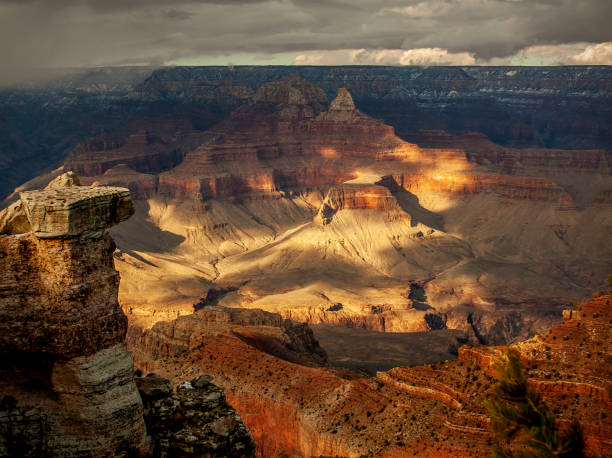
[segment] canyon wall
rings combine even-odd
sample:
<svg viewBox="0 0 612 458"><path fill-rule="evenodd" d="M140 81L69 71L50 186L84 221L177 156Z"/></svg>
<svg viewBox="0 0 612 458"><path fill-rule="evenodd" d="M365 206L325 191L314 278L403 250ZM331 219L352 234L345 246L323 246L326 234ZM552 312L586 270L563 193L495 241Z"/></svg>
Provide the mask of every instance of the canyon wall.
<svg viewBox="0 0 612 458"><path fill-rule="evenodd" d="M119 301L134 323L145 326L193 312L193 306L212 288L226 290L219 305L265 309L293 319L314 323L330 323L389 332L421 331L446 327L467 331L473 341L496 344L527 337L554 324L565 301L578 299L599 287L608 269L612 178L608 152L602 149L565 150L539 147L513 148L495 143L481 133L454 134L435 130L413 132L414 144L399 138L394 127L361 111L348 90L342 88L328 104L326 90L296 75L230 94L242 94L239 106L209 130L178 113L167 118L139 119L117 131L90 139L73 150L64 165L85 172L84 183L128 187L136 203L136 216L112 232L120 248L115 259L123 279ZM182 81L173 81L159 97L177 100L207 100L202 85L186 90ZM422 288L425 297L415 302L410 284Z"/></svg>
<svg viewBox="0 0 612 458"><path fill-rule="evenodd" d="M154 72L134 90L136 94L160 100L211 100L219 86L241 87L255 90L266 82L277 80L292 74L297 74L323 88L328 97L335 95L339 88L346 87L353 95L359 108L395 127L401 136L421 130L439 129L457 133L472 131L482 132L500 143L518 146L542 146L563 148L610 147L609 70L606 66L544 67L409 67L373 67L361 66L327 67L308 66L274 67L239 66L235 67L210 67L170 69L160 69Z"/></svg>
<svg viewBox="0 0 612 458"><path fill-rule="evenodd" d="M520 147L537 146L560 148L603 148L609 151L612 143L610 129L610 85L607 67L392 67L238 66L234 67L178 67L157 69L141 67L101 68L77 71L48 78L45 83L22 85L0 91L0 102L4 109L0 121L0 196L4 197L22 183L60 164L75 145L103 132L99 140L109 145L127 143L128 132L108 135L133 122L133 130L138 131L139 120L156 119L159 124L173 124L178 118L197 131L206 130L224 119L231 111L248 102L261 85L297 73L322 88L328 97L333 97L341 86L352 92L359 109L392 125L404 140L421 130L445 130L455 133L482 132L498 143ZM148 130L149 138L157 136L155 131Z"/></svg>
<svg viewBox="0 0 612 458"><path fill-rule="evenodd" d="M501 347L465 346L460 348L458 360L423 366L397 367L368 379L339 368L326 367L310 347L296 360L275 328L281 317L254 311L232 311L206 307L190 317L182 317L171 323L159 323L149 330L132 331L130 342L136 365L144 370L156 370L172 379L203 371L214 374L215 380L227 390L228 396L257 441L259 456L287 455L376 456L397 457L415 454L419 456L490 456L492 443L489 430L490 419L482 401L491 393L497 376L491 365L501 353ZM587 456L604 457L609 452L612 423L609 413L612 406L609 394L611 376L606 349L612 339L609 323L612 312L612 293L595 296L576 310L565 312L565 322L546 333L515 345L520 352L530 383L541 395L554 414L558 426L562 429L573 421L578 421L582 430ZM262 339L269 341L262 347Z"/></svg>
<svg viewBox="0 0 612 458"><path fill-rule="evenodd" d="M214 127L202 133L177 120L164 124L143 122L122 140L96 138L74 150L65 165L85 172L84 182L129 187L137 202L137 216L114 232L121 251L116 260L124 279L119 299L132 320L144 326L193 311L193 305L213 287L229 291L219 301L226 306L261 308L310 323L330 323L390 332L421 331L446 327L464 330L481 343L501 343L529 336L554 324L565 297L577 299L600 285L609 257L610 200L606 197L612 187L608 154L603 150L516 149L499 145L478 132L458 136L439 131L420 132L410 144L396 135L393 127L358 110L349 90L341 89L329 104L323 89L296 75L259 86L254 95ZM410 298L410 283L422 287L426 297L418 303ZM165 162L171 151L182 151L177 163ZM139 166L146 155L149 169Z"/></svg>

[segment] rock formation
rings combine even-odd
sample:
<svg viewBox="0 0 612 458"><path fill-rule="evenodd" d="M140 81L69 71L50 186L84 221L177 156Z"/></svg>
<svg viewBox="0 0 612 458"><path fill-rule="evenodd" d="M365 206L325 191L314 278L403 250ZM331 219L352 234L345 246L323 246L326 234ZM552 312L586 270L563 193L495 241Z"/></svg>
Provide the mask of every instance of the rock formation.
<svg viewBox="0 0 612 458"><path fill-rule="evenodd" d="M19 88L4 88L0 93L0 104L4 109L0 121L0 194L2 199L17 186L65 158L65 152L78 143L91 143L90 150L121 143L132 132L147 133L149 143L163 127L178 124L202 131L218 123L239 106L248 102L262 85L295 74L315 83L331 98L342 86L348 89L360 109L394 127L404 140L419 131L436 129L462 133L473 131L483 132L498 143L515 147L602 148L611 150L609 74L605 66L539 67L448 67L318 66L247 66L239 68L224 67L174 67L170 68L124 67L84 69L39 85L25 85ZM161 165L167 167L177 160L168 154ZM156 123L155 129L143 129L143 121ZM86 140L96 135L94 142ZM148 166L142 160L139 167ZM113 133L100 135L100 131Z"/></svg>
<svg viewBox="0 0 612 458"><path fill-rule="evenodd" d="M241 99L239 108L206 132L180 120L141 120L108 138L95 138L72 151L66 165L86 172L82 182L130 187L137 211L132 219L112 231L120 249L115 259L123 277L119 301L132 321L146 326L193 312L193 304L211 288L231 291L218 300L220 305L265 309L296 320L330 323L392 332L421 331L445 326L468 331L477 342L496 343L522 338L552 325L565 301L576 299L601 286L610 254L611 180L609 158L604 150L515 149L495 144L479 132L460 135L430 130L412 134L412 144L397 136L392 126L357 109L362 88L351 80L357 107L347 89L341 89L329 105L322 89L297 75L253 87L254 97ZM409 296L408 284L419 284L427 298L417 305ZM429 69L418 77L421 84L456 84L430 79ZM465 80L466 71L442 70L446 78ZM170 162L163 158L172 152L178 153Z"/></svg>
<svg viewBox="0 0 612 458"><path fill-rule="evenodd" d="M206 314L201 314L206 308L191 317L182 317L171 323L161 323L130 338L136 365L144 370L154 370L174 380L205 372L214 375L215 381L225 388L231 401L255 437L261 456L293 455L310 456L326 455L331 456L490 456L489 418L482 401L492 388L496 378L491 363L500 352L501 348L465 346L460 348L458 360L425 366L399 367L367 379L320 365L315 357L305 366L268 350L281 345L263 347L244 335L267 333L265 321L249 319L248 327L222 319L224 326L218 327L218 310L214 307ZM611 445L612 427L610 389L612 377L606 351L612 340L609 321L612 317L612 293L596 296L577 310L564 312L565 322L547 333L517 344L529 376L529 382L542 396L553 412L561 429L575 419L580 423L585 441L587 456L605 456Z"/></svg>
<svg viewBox="0 0 612 458"><path fill-rule="evenodd" d="M361 184L350 182L330 188L327 193L315 218L315 222L325 225L330 223L335 213L341 210L370 210L383 212L387 213L389 218L402 218L406 219L409 225L411 216L403 212L396 199L386 187L372 184Z"/></svg>
<svg viewBox="0 0 612 458"><path fill-rule="evenodd" d="M152 435L154 456L164 457L185 456L215 456L254 457L255 443L249 431L244 425L239 415L226 403L224 390L210 383L213 377L206 375L201 375L179 385L174 393L168 380L152 373L135 379L144 402L144 416L148 432Z"/></svg>
<svg viewBox="0 0 612 458"><path fill-rule="evenodd" d="M285 360L308 365L320 365L326 363L326 354L319 345L308 325L283 318L278 314L269 313L261 310L230 308L215 306L207 306L192 314L180 317L172 321L156 323L151 329L143 329L136 326L131 327L128 336L128 343L137 356L144 361L150 356L157 358L180 354L186 354L202 345L211 338L216 337L220 334L230 334L258 349ZM146 366L141 367L146 370Z"/></svg>
<svg viewBox="0 0 612 458"><path fill-rule="evenodd" d="M143 418L143 404L134 380L133 362L125 343L127 320L118 303L119 273L114 269L113 256L115 246L106 229L129 218L134 211L129 191L125 188L78 186L79 180L72 172L57 177L45 190L20 193L20 200L0 213L0 406L0 456L63 456L175 456L177 450L184 456L253 456L253 439L237 414L226 402L222 390L200 378L172 394L172 385L154 386L138 383L146 408Z"/></svg>
<svg viewBox="0 0 612 458"><path fill-rule="evenodd" d="M0 351L2 355L0 390L2 397L0 411L0 456L66 456L147 454L148 450L141 400L133 380L133 363L125 345L127 321L117 301L119 277L113 266L114 243L106 232L107 228L129 217L133 211L128 190L123 188L61 187L60 182L67 184L75 181L66 174L45 190L23 193L18 204L4 212L2 220L12 222L3 226L0 238L0 260L2 275L2 298L0 304Z"/></svg>

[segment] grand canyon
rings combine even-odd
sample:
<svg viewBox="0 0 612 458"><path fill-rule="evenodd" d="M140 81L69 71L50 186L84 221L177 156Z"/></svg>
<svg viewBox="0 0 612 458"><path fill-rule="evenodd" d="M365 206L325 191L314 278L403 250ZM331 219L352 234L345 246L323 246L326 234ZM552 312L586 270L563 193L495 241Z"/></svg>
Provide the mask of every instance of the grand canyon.
<svg viewBox="0 0 612 458"><path fill-rule="evenodd" d="M0 217L2 400L0 407L0 456L88 456L98 446L106 455L209 456L489 456L494 443L490 416L483 401L493 394L499 375L495 365L508 344L519 352L530 386L550 407L562 432L578 422L587 456L609 456L612 445L611 287L607 280L612 268L612 79L606 66L544 67L400 67L234 66L230 67L110 68L80 71L0 91L0 149L3 208Z"/></svg>

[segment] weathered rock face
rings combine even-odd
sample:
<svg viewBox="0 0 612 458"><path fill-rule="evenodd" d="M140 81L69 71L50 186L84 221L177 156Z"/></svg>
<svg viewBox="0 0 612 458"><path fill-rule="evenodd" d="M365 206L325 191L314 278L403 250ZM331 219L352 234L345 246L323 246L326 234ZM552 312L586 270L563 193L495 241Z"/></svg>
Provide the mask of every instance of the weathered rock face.
<svg viewBox="0 0 612 458"><path fill-rule="evenodd" d="M2 236L2 255L0 259L3 275L3 295L0 324L2 349L8 351L40 352L56 357L67 358L92 354L100 349L122 342L126 333L127 321L117 302L119 275L114 269L112 256L115 246L108 235L86 239L41 239L29 233L18 236Z"/></svg>
<svg viewBox="0 0 612 458"><path fill-rule="evenodd" d="M211 383L212 376L202 375L179 385L176 392L172 392L172 384L166 379L152 373L144 377L138 377L136 381L144 402L144 416L148 432L152 436L154 456L164 457L185 456L216 456L253 457L255 450L255 442L236 411L227 404L224 390Z"/></svg>
<svg viewBox="0 0 612 458"><path fill-rule="evenodd" d="M335 213L341 210L370 210L383 212L387 213L389 219L403 219L410 223L410 216L402 211L395 198L387 187L370 184L345 183L339 186L335 186L329 189L314 221L323 225L330 223Z"/></svg>
<svg viewBox="0 0 612 458"><path fill-rule="evenodd" d="M77 187L73 177L67 175L57 180L49 190L25 193L18 205L10 209L15 221L17 215L28 224L20 226L8 224L3 231L12 235L0 235L0 392L2 396L0 411L0 456L52 456L123 455L148 452L142 415L142 404L133 380L133 362L124 344L128 322L117 301L119 277L113 266L114 243L105 231L108 227L129 217L133 211L128 189ZM22 227L33 232L16 233Z"/></svg>
<svg viewBox="0 0 612 458"><path fill-rule="evenodd" d="M101 231L127 218L133 214L133 206L129 197L129 190L120 188L108 189L93 187L80 187L67 190L53 188L41 191L32 191L21 193L21 199L27 217L31 225L32 231L38 238L50 238L73 237L89 232Z"/></svg>

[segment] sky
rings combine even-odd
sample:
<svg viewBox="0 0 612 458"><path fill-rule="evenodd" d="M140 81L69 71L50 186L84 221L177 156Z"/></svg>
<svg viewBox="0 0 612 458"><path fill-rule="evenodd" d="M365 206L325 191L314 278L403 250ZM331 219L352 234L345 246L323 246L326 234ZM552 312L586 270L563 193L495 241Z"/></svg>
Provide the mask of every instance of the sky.
<svg viewBox="0 0 612 458"><path fill-rule="evenodd" d="M612 0L227 0L0 0L0 56L2 76L15 78L35 68L140 65L289 65L293 64L316 65L370 64L383 65L529 65L612 64Z"/></svg>

